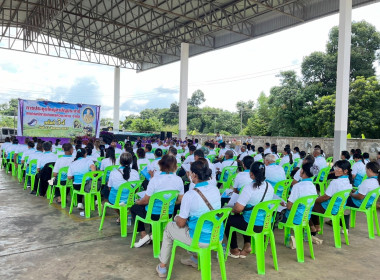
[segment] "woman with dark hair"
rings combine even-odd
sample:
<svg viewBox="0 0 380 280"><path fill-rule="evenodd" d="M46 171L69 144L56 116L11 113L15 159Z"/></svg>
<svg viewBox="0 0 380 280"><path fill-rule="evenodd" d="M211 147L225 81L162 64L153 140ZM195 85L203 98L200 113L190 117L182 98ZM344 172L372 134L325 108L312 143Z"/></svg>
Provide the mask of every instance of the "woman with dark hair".
<svg viewBox="0 0 380 280"><path fill-rule="evenodd" d="M363 156L364 164L366 164L370 162L370 158L369 153L365 152L364 154L363 152Z"/></svg>
<svg viewBox="0 0 380 280"><path fill-rule="evenodd" d="M341 154L341 160L347 160L348 161L350 159L350 155L348 151L342 151Z"/></svg>
<svg viewBox="0 0 380 280"><path fill-rule="evenodd" d="M360 154L355 153L353 156L353 160L356 162L352 165L352 177L354 181L353 182L353 186L358 187L361 183L363 178L366 174L366 166L364 162L363 156Z"/></svg>
<svg viewBox="0 0 380 280"><path fill-rule="evenodd" d="M159 173L160 171L159 161L161 160L163 153L161 149L159 148L157 148L154 153L155 159L155 160L150 163L147 167L147 169L149 173L150 176L152 177Z"/></svg>
<svg viewBox="0 0 380 280"><path fill-rule="evenodd" d="M291 149L287 147L285 148L284 149L284 153L283 153L284 155L279 164L281 167L285 164L287 163L292 164L293 164L293 157L291 151Z"/></svg>
<svg viewBox="0 0 380 280"><path fill-rule="evenodd" d="M270 149L271 149L271 154L273 154L275 156L276 160L279 159L279 156L277 152L279 152L277 150L277 146L273 144L272 145Z"/></svg>
<svg viewBox="0 0 380 280"><path fill-rule="evenodd" d="M177 169L177 162L175 157L170 155L164 155L158 162L160 172L154 175L154 177L150 180L144 197L136 201L135 205L131 209L131 214L134 221L137 215L145 219L147 211L150 198L154 193L165 191L179 191L179 195L176 203L179 204L181 200L184 193L184 185L182 179L178 176L175 173ZM144 223L139 222L137 226L137 231L140 232L141 239L133 245L136 247L140 247L145 244L150 242L151 238L146 232ZM156 201L153 206L152 217L153 220L157 220L160 218L161 210L161 203ZM170 214L172 214L175 206L173 201L170 206L169 209Z"/></svg>
<svg viewBox="0 0 380 280"><path fill-rule="evenodd" d="M138 148L136 154L137 152L137 157L138 157L137 161L137 165L139 168L140 171L140 165L143 164L148 164L146 165L150 164L150 161L144 156L146 155L144 149L142 148Z"/></svg>
<svg viewBox="0 0 380 280"><path fill-rule="evenodd" d="M312 212L325 213L330 201L331 197L336 193L345 190L352 189L352 184L351 166L348 160L339 160L333 165L334 173L337 178L332 180L329 185L325 192L325 194L316 199ZM311 215L310 225L311 231L314 236L320 231L320 224L319 217L315 215ZM333 207L332 214L336 214L339 209L339 201L337 201ZM346 223L348 223L346 215L345 216Z"/></svg>
<svg viewBox="0 0 380 280"><path fill-rule="evenodd" d="M258 154L254 157L254 161L256 162L260 160L264 160L264 149L263 147L259 147L258 150Z"/></svg>
<svg viewBox="0 0 380 280"><path fill-rule="evenodd" d="M79 190L80 190L84 174L85 174L91 171L96 171L96 167L91 159L86 158L87 154L87 153L86 149L82 148L80 144L76 146L76 156L74 160L69 166L67 175L69 180L73 180L73 185L74 189ZM82 194L77 196L78 203L77 207L79 208L77 209L84 209L83 204L83 198Z"/></svg>
<svg viewBox="0 0 380 280"><path fill-rule="evenodd" d="M243 230L247 228L254 206L261 202L273 199L274 191L270 183L265 181L265 165L260 162L254 162L250 167L250 176L253 181L244 187L237 200L232 210L235 215L229 216L226 226L225 234L228 239L231 226ZM231 244L229 256L233 258L245 258L251 251L251 237L243 236L244 240L244 246L242 250L238 248L236 232L233 232L231 239ZM261 232L262 230L265 217L265 213L259 211L255 221L254 230L256 232ZM242 216L238 214L243 213Z"/></svg>
<svg viewBox="0 0 380 280"><path fill-rule="evenodd" d="M129 147L125 147L125 151L131 154L132 156L132 162L130 167L135 170L138 171L137 158L134 152L132 147L130 145Z"/></svg>
<svg viewBox="0 0 380 280"><path fill-rule="evenodd" d="M100 168L101 171L104 171L106 167L119 164L118 163L118 161L116 159L115 154L115 150L114 148L110 146L110 147L106 149L106 158L105 158L101 161Z"/></svg>
<svg viewBox="0 0 380 280"><path fill-rule="evenodd" d="M161 263L155 268L160 277L166 277L167 269L166 267L170 259L173 242L177 240L186 244L189 245L191 244L197 222L202 215L210 211L210 210L205 201L201 196L202 194L214 210L221 209L220 195L219 191L215 183L210 180L212 172L208 166L207 161L202 161L198 160L191 164L189 178L195 185L194 189L189 191L184 195L181 203L180 212L175 218L174 222L168 223L165 229L161 248L161 252L159 258ZM199 239L200 247L207 247L210 241L212 224L204 223ZM198 267L197 257L196 254L187 259L181 259L181 263L196 268ZM220 241L224 240L221 233Z"/></svg>
<svg viewBox="0 0 380 280"><path fill-rule="evenodd" d="M61 140L57 138L55 141L55 143L56 144L52 145L52 152L55 153L57 148L62 148L62 145L60 144Z"/></svg>
<svg viewBox="0 0 380 280"><path fill-rule="evenodd" d="M302 157L300 155L300 151L299 147L295 147L294 149L293 156L293 160Z"/></svg>
<svg viewBox="0 0 380 280"><path fill-rule="evenodd" d="M110 191L108 199L111 204L114 204L118 191L119 187L124 183L130 181L137 181L140 179L137 171L130 168L133 160L131 153L126 152L120 155L120 167L111 171L109 176L108 185ZM125 189L122 192L119 203L127 203L129 192L129 190ZM120 224L120 218L119 216L116 222ZM118 210L115 211L119 214Z"/></svg>

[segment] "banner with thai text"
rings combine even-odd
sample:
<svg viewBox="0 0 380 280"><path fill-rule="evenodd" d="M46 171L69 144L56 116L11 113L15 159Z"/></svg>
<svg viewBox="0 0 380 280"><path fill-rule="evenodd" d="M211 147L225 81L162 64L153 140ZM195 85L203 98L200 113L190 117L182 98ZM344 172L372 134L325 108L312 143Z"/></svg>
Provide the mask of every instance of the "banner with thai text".
<svg viewBox="0 0 380 280"><path fill-rule="evenodd" d="M18 116L18 136L39 137L67 137L69 138L77 136L94 136L99 137L99 126L100 106L83 104L78 104L60 103L48 101L43 101L23 100L19 99Z"/></svg>

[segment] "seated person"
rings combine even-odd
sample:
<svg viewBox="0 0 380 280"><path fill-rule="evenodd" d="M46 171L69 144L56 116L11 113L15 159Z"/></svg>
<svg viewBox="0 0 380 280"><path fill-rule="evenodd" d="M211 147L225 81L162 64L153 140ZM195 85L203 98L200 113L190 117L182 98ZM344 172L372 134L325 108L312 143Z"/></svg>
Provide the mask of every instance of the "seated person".
<svg viewBox="0 0 380 280"><path fill-rule="evenodd" d="M369 163L370 162L370 158L369 153L365 152L364 154L363 152L363 159L365 164Z"/></svg>
<svg viewBox="0 0 380 280"><path fill-rule="evenodd" d="M146 144L145 147L145 153L146 153L145 155L148 160L153 159L155 159L154 153L152 151L152 145L150 144Z"/></svg>
<svg viewBox="0 0 380 280"><path fill-rule="evenodd" d="M147 167L147 169L151 178L152 178L157 174L160 172L160 168L159 161L161 160L162 156L162 150L159 148L157 148L154 153L155 157L155 160L150 163Z"/></svg>
<svg viewBox="0 0 380 280"><path fill-rule="evenodd" d="M232 210L235 215L230 215L227 221L225 232L226 237L228 238L231 226L246 231L254 206L261 202L273 199L274 191L272 186L267 182L265 182L265 165L260 162L254 162L250 168L250 175L252 182L244 187L237 200ZM232 233L229 256L233 258L245 258L251 251L251 237L245 236L243 234L244 242L244 246L242 250L238 248L236 232ZM255 220L254 231L260 233L262 230L265 217L265 213L260 213L260 210ZM240 213L244 213L241 216Z"/></svg>
<svg viewBox="0 0 380 280"><path fill-rule="evenodd" d="M137 154L137 158L138 156L137 164L140 171L140 166L141 164L145 164L149 165L150 163L150 161L146 158L146 154L144 150L145 149L139 148L138 148L136 152Z"/></svg>
<svg viewBox="0 0 380 280"><path fill-rule="evenodd" d="M115 149L112 147L110 147L106 149L106 156L101 162L99 170L103 171L109 166L116 165L120 164L119 163L116 158L115 153Z"/></svg>
<svg viewBox="0 0 380 280"><path fill-rule="evenodd" d="M279 164L280 167L281 165L281 168L284 164L289 163L290 165L293 164L293 158L290 148L285 148L284 147L283 156Z"/></svg>
<svg viewBox="0 0 380 280"><path fill-rule="evenodd" d="M221 164L220 162L214 164L216 171L217 180L218 180L225 167L233 166L237 166L237 161L233 160L233 153L231 150L227 150L225 153L223 162ZM224 183L226 180L227 182L228 173L226 177L226 172L225 174L225 178L223 178Z"/></svg>
<svg viewBox="0 0 380 280"><path fill-rule="evenodd" d="M92 160L87 159L86 156L87 156L86 149L82 148L81 144L77 144L76 149L76 156L73 162L69 166L67 175L69 180L73 180L73 188L76 190L80 190L84 175L91 171L96 171L96 168ZM81 210L85 209L84 208L83 201L83 195L77 195L77 203L78 201L77 208Z"/></svg>
<svg viewBox="0 0 380 280"><path fill-rule="evenodd" d="M109 195L108 199L111 204L115 204L116 199L119 187L126 182L132 181L136 181L140 180L138 172L130 167L132 163L132 155L127 152L123 152L120 157L120 167L110 172L108 183L109 191ZM126 204L128 199L129 193L129 189L123 189L120 199L119 204L123 203ZM120 223L120 217L119 216L115 222ZM116 209L117 214L120 215L119 210Z"/></svg>
<svg viewBox="0 0 380 280"><path fill-rule="evenodd" d="M244 186L250 184L252 181L250 174L250 166L253 164L254 160L252 156L245 156L242 161L242 165L244 170L243 172L239 172L236 176L234 181L233 188L235 193L239 193Z"/></svg>
<svg viewBox="0 0 380 280"><path fill-rule="evenodd" d="M73 147L70 143L66 143L62 145L63 152L64 150L64 154L62 157L58 158L55 164L53 169L54 185L58 184L57 183L57 179L59 171L62 168L67 167L71 164L74 159L72 156L73 151ZM56 202L59 203L61 202L60 192L60 188L56 188L55 195L56 199L57 198ZM66 185L67 176L66 172L61 175L61 179L60 184L62 185ZM69 189L66 190L69 191Z"/></svg>
<svg viewBox="0 0 380 280"><path fill-rule="evenodd" d="M29 173L33 175L36 175L37 173L37 168L38 162L43 155L43 150L42 143L37 143L36 151L30 155L26 163L27 164L26 173L26 174ZM37 164L31 164L29 163L33 160L37 160ZM31 180L28 178L27 186L30 187ZM32 190L31 194L35 194L34 190L33 192Z"/></svg>
<svg viewBox="0 0 380 280"><path fill-rule="evenodd" d="M280 166L275 164L276 158L274 154L269 154L265 156L265 158L264 162L266 167L266 171L265 175L266 177L266 181L270 183L274 188L276 184L281 181L286 180L286 175L284 169ZM281 196L282 192L282 188L280 189L279 187L277 195Z"/></svg>
<svg viewBox="0 0 380 280"><path fill-rule="evenodd" d="M209 212L210 210L198 192L198 191L202 193L210 204L213 209L217 210L221 208L219 191L215 184L210 182L211 171L205 162L196 161L191 164L190 178L195 184L195 189L187 191L183 197L180 209L180 213L176 216L174 221L167 224L164 233L159 260L160 258L160 264L155 268L160 278L166 277L167 273L167 268L170 258L174 240L178 240L188 245L192 244L192 240L198 219L204 214ZM208 224L204 224L199 241L199 247L207 247L211 238L211 229ZM197 255L193 255L188 259L181 259L182 264L191 266L197 268ZM220 240L221 242L224 236L220 236Z"/></svg>
<svg viewBox="0 0 380 280"><path fill-rule="evenodd" d="M334 165L334 172L337 179L333 179L330 183L328 187L323 196L318 197L316 201L312 211L320 213L325 213L331 198L335 193L352 188L351 181L352 183L351 170L351 166L348 160L338 160ZM310 227L312 235L316 235L316 233L320 231L320 225L319 216L312 215L310 221ZM332 214L336 214L339 209L339 205L337 200L332 210ZM348 224L348 216L345 215L346 224Z"/></svg>
<svg viewBox="0 0 380 280"><path fill-rule="evenodd" d="M283 218L282 222L286 222L289 216L290 211L295 201L300 198L307 196L313 195L317 195L316 188L312 181L313 173L312 174L313 162L304 162L300 170L300 176L302 180L294 185L292 189L291 193L286 204L283 202L281 202L281 205L287 207L287 209ZM304 205L299 205L296 212L296 215L294 216L293 223L297 225L301 224L305 208ZM291 248L295 248L295 238L291 235L291 241L292 243Z"/></svg>
<svg viewBox="0 0 380 280"><path fill-rule="evenodd" d="M175 190L180 192L176 203L179 204L184 194L184 186L183 182L181 178L175 174L177 167L177 162L174 156L170 155L166 155L157 161L159 166L156 174L150 180L144 197L136 201L136 205L132 206L131 211L132 218L134 221L137 215L143 218L147 217L146 216L150 197L154 194L158 192ZM137 230L140 234L141 238L134 246L138 248L145 244L150 242L151 238L146 232L144 223L139 222L137 226ZM151 218L154 220L159 220L161 212L161 207L156 200L153 207L152 216ZM172 214L174 210L174 202L170 206L169 212ZM156 152L159 150L161 153L161 149L157 149Z"/></svg>
<svg viewBox="0 0 380 280"><path fill-rule="evenodd" d="M367 179L365 180L359 185L358 190L354 190L350 193L350 197L348 197L346 205L352 207L359 208L368 192L369 192L379 187L380 180L379 177L380 169L380 165L376 162L370 162L366 164L366 169ZM373 203L373 199L369 199L367 206L369 207ZM349 228L349 219L347 219L346 223L346 227Z"/></svg>
<svg viewBox="0 0 380 280"><path fill-rule="evenodd" d="M258 149L258 153L257 154L254 158L254 160L255 162L260 160L264 160L264 149L263 147L259 147Z"/></svg>
<svg viewBox="0 0 380 280"><path fill-rule="evenodd" d="M352 165L352 177L354 181L353 184L353 186L357 187L361 184L362 180L366 174L366 167L364 161L363 156L360 154L355 153L353 156L353 160L356 162Z"/></svg>

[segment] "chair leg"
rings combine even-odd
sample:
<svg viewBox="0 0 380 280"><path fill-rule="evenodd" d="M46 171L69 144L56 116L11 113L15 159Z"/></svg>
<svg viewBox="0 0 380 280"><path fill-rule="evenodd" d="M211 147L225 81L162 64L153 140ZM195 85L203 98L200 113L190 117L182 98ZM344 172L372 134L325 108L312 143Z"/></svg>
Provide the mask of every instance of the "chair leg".
<svg viewBox="0 0 380 280"><path fill-rule="evenodd" d="M259 275L265 275L265 262L264 243L264 235L262 234L258 234L254 236L255 240L255 248L256 254L257 270Z"/></svg>
<svg viewBox="0 0 380 280"><path fill-rule="evenodd" d="M72 212L73 207L74 203L74 198L76 197L76 193L73 193L72 195L70 207L69 214L73 213Z"/></svg>
<svg viewBox="0 0 380 280"><path fill-rule="evenodd" d="M374 239L374 231L373 218L372 211L370 210L366 212L366 213L368 228L369 239Z"/></svg>
<svg viewBox="0 0 380 280"><path fill-rule="evenodd" d="M49 204L52 204L54 196L55 195L50 195ZM56 185L52 186L52 191L50 191L54 194L55 194L56 186L54 186Z"/></svg>
<svg viewBox="0 0 380 280"><path fill-rule="evenodd" d="M351 228L355 228L356 224L356 211L351 209L350 218L350 226Z"/></svg>
<svg viewBox="0 0 380 280"><path fill-rule="evenodd" d="M297 258L298 262L304 263L304 256L303 239L303 230L302 226L296 226L295 228L294 226L294 231L296 243L296 248Z"/></svg>
<svg viewBox="0 0 380 280"><path fill-rule="evenodd" d="M171 277L172 270L174 262L175 257L176 247L177 247L175 243L174 243L172 248L171 259L170 257L170 262L167 274L167 280L169 280Z"/></svg>
<svg viewBox="0 0 380 280"><path fill-rule="evenodd" d="M324 218L320 216L319 218L320 224L320 230L318 234L323 235L324 222Z"/></svg>
<svg viewBox="0 0 380 280"><path fill-rule="evenodd" d="M337 216L332 217L332 225L334 237L335 247L337 248L341 248L341 243L340 226L340 220L337 214Z"/></svg>
<svg viewBox="0 0 380 280"><path fill-rule="evenodd" d="M89 193L87 194L88 193L84 194L85 204L85 216L86 218L90 218L91 214L91 196L93 196Z"/></svg>
<svg viewBox="0 0 380 280"><path fill-rule="evenodd" d="M137 230L138 219L137 217L139 216L136 216L134 227L132 238L131 243L131 248L135 247L134 246L135 240L136 240Z"/></svg>
<svg viewBox="0 0 380 280"><path fill-rule="evenodd" d="M378 219L376 205L370 210L373 211L373 216L375 220L375 224L378 237L379 235L380 237L380 228ZM374 203L376 204L375 201Z"/></svg>
<svg viewBox="0 0 380 280"><path fill-rule="evenodd" d="M160 253L160 249L161 241L160 243L161 227L161 223L159 222L153 222L151 226L152 226L153 247L153 250L154 258L158 258Z"/></svg>
<svg viewBox="0 0 380 280"><path fill-rule="evenodd" d="M67 190L66 186L62 186L60 187L59 187L61 199L61 207L62 209L66 208L67 191Z"/></svg>
<svg viewBox="0 0 380 280"><path fill-rule="evenodd" d="M104 209L100 224L99 229L99 231L102 230L105 217L107 205L106 203L104 206Z"/></svg>
<svg viewBox="0 0 380 280"><path fill-rule="evenodd" d="M121 237L126 237L127 235L127 208L125 207L121 207L120 210L120 223L121 233ZM104 218L104 214L103 212L103 216Z"/></svg>
<svg viewBox="0 0 380 280"><path fill-rule="evenodd" d="M347 228L345 220L344 215L341 218L342 226L344 233L344 234L346 245L349 245L349 241L348 236Z"/></svg>
<svg viewBox="0 0 380 280"><path fill-rule="evenodd" d="M275 239L273 231L271 231L271 233L269 235L271 251L272 251L273 262L275 270L279 271L278 270L278 265L277 254L276 250Z"/></svg>
<svg viewBox="0 0 380 280"><path fill-rule="evenodd" d="M98 214L100 217L102 214L102 208L101 197L100 193L97 193L96 196L97 196Z"/></svg>
<svg viewBox="0 0 380 280"><path fill-rule="evenodd" d="M207 249L203 249L201 250L200 250L199 254L201 265L201 278L204 279L211 279L211 251Z"/></svg>
<svg viewBox="0 0 380 280"><path fill-rule="evenodd" d="M313 260L315 259L313 247L311 235L311 231L309 226L306 227L306 228L308 239L310 254L310 255Z"/></svg>
<svg viewBox="0 0 380 280"><path fill-rule="evenodd" d="M221 244L218 247L218 258L221 274L221 276L222 280L227 280L225 264L223 253L223 248Z"/></svg>
<svg viewBox="0 0 380 280"><path fill-rule="evenodd" d="M289 241L289 237L291 232L291 229L287 227L284 226L284 245L287 246Z"/></svg>
<svg viewBox="0 0 380 280"><path fill-rule="evenodd" d="M28 175L25 175L24 189L25 191L27 189Z"/></svg>

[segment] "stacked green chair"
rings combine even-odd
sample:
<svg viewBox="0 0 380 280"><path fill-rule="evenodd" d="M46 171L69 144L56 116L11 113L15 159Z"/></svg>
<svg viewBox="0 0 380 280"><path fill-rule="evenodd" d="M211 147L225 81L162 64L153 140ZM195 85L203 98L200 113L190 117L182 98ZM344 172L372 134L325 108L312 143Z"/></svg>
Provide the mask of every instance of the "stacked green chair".
<svg viewBox="0 0 380 280"><path fill-rule="evenodd" d="M369 192L368 192L359 208L351 207L346 207L346 209L350 209L351 211L351 216L350 214L351 222L351 227L355 229L356 221L356 212L362 212L366 214L367 222L368 229L369 239L374 239L375 237L374 224L373 226L374 221L376 226L377 235L380 236L380 230L379 223L377 215L376 202L378 200L380 193L380 188L377 188L373 190Z"/></svg>
<svg viewBox="0 0 380 280"><path fill-rule="evenodd" d="M100 190L98 190L98 181L100 180L104 173L103 171L93 171L86 173L83 177L80 190L73 189L73 193L72 193L70 209L69 213L71 214L73 209L74 203L77 199L77 195L84 195L85 211L85 217L90 219L90 211L95 209L95 197L97 198L98 204L98 213L100 217L102 213L101 201L101 197ZM91 188L89 192L85 192L85 186L87 179L91 179Z"/></svg>
<svg viewBox="0 0 380 280"><path fill-rule="evenodd" d="M319 234L323 234L323 230L324 218L329 218L332 220L332 224L334 236L335 246L337 248L341 248L341 238L340 227L341 229L340 223L342 223L345 239L346 244L349 245L348 235L344 218L344 209L347 200L351 191L352 190L345 190L336 193L332 196L325 213L312 212L313 215L319 216L320 220L320 226L321 230L320 230ZM339 204L339 209L337 213L333 215L332 211L335 203L337 207Z"/></svg>
<svg viewBox="0 0 380 280"><path fill-rule="evenodd" d="M291 179L285 179L287 180L283 180L276 183L274 187L274 193L278 195L280 197L285 201L287 201L290 192L291 184L293 180Z"/></svg>
<svg viewBox="0 0 380 280"><path fill-rule="evenodd" d="M59 171L57 177L57 184L52 186L52 189L50 197L50 205L53 201L56 188L58 188L60 192L61 200L61 208L66 208L66 200L67 188L70 188L70 193L72 193L73 189L71 186L72 186L72 181L70 185L69 180L66 180L66 185L62 185L61 183L62 179L61 179L63 174L67 174L68 170L69 167L62 167Z"/></svg>
<svg viewBox="0 0 380 280"><path fill-rule="evenodd" d="M28 163L29 167L30 168L27 168L25 175L24 190L28 189L27 188L27 183L30 177L31 183L31 191L35 190L34 189L35 178L37 173L37 159L33 159ZM36 170L36 174L33 174L32 171L32 167L35 166Z"/></svg>
<svg viewBox="0 0 380 280"><path fill-rule="evenodd" d="M7 175L9 172L9 168L12 167L12 176L15 176L15 171L16 173L15 169L14 158L13 160L15 152L10 152L9 155L9 162L7 162L6 167L6 171Z"/></svg>
<svg viewBox="0 0 380 280"><path fill-rule="evenodd" d="M153 245L153 253L155 258L158 258L160 251L160 245L162 238L163 231L166 226L168 222L172 220L169 216L170 215L169 210L170 204L176 201L179 193L179 191L163 191L155 193L151 196L149 201L147 213L145 218L139 217L141 216L136 216L133 234L131 244L131 248L133 248L135 243L137 232L137 223L140 221L147 224L150 224L152 229ZM151 219L153 208L155 201L163 203L162 204L160 218L157 222Z"/></svg>
<svg viewBox="0 0 380 280"><path fill-rule="evenodd" d="M198 219L192 240L192 243L189 245L183 243L177 240L174 241L172 251L170 262L168 270L167 279L170 279L172 271L177 247L180 247L188 251L198 254L198 266L201 271L201 279L211 279L211 251L216 251L218 255L218 259L221 272L221 278L225 280L227 279L223 251L222 243L220 242L220 238L221 230L224 229L223 224L228 217L231 211L231 208L222 208L224 209L215 210L208 212L204 214ZM207 222L211 222L213 226L211 233L211 239L208 247L204 248L199 247L199 240L203 225Z"/></svg>
<svg viewBox="0 0 380 280"><path fill-rule="evenodd" d="M290 212L287 220L285 223L281 222L277 225L279 229L284 229L285 245L288 245L291 230L293 230L295 237L296 243L297 261L303 263L304 261L304 248L303 246L304 230L306 230L310 251L311 258L315 260L314 254L310 228L309 225L309 215L317 197L317 195L308 196L302 197L296 200L293 205ZM295 225L293 221L297 211L297 208L302 205L304 206L304 211L301 224Z"/></svg>
<svg viewBox="0 0 380 280"><path fill-rule="evenodd" d="M249 222L246 230L241 230L234 227L231 227L227 243L225 259L227 260L228 254L230 249L230 245L231 239L233 232L237 232L244 235L252 237L254 246L254 251L251 252L256 254L257 268L258 274L265 275L265 253L266 249L265 242L265 235L268 241L268 237L269 238L273 259L274 266L275 270L278 270L278 266L276 249L275 240L272 224L273 217L275 214L280 204L281 200L270 200L263 202L259 203L253 208ZM262 232L258 233L254 232L253 230L256 218L260 210L265 212L264 226Z"/></svg>
<svg viewBox="0 0 380 280"><path fill-rule="evenodd" d="M109 174L115 169L118 169L119 167L119 165L113 165L106 167L104 171L103 170L103 174L101 182L102 185L106 185L107 181L107 175L109 178Z"/></svg>
<svg viewBox="0 0 380 280"><path fill-rule="evenodd" d="M143 181L133 181L127 182L119 186L115 201L115 205L108 202L104 203L103 213L100 225L99 230L102 230L105 217L106 213L106 208L108 207L114 209L118 209L120 213L120 221L121 233L121 237L127 237L127 230L128 212L130 208L134 205L135 199L135 194L140 188ZM123 190L127 190L129 191L127 203L125 204L120 204L120 200Z"/></svg>
<svg viewBox="0 0 380 280"><path fill-rule="evenodd" d="M326 190L328 185L327 183L327 179L330 171L330 167L326 167L322 169L321 169L318 174L313 181L313 182L315 185L319 185L320 190L320 194L321 196L325 194L325 190Z"/></svg>

